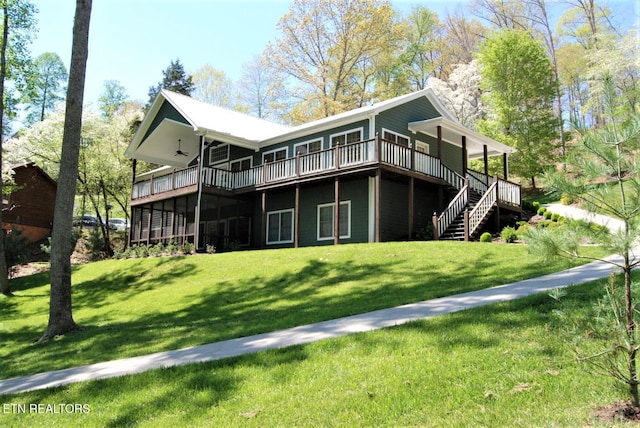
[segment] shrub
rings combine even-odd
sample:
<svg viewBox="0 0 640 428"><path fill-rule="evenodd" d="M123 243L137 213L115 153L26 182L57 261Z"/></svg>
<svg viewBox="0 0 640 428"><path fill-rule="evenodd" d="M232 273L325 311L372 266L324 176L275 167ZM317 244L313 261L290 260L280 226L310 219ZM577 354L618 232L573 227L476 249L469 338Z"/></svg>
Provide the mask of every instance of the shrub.
<svg viewBox="0 0 640 428"><path fill-rule="evenodd" d="M491 233L488 232L484 232L480 237L480 242L492 242L492 237Z"/></svg>
<svg viewBox="0 0 640 428"><path fill-rule="evenodd" d="M566 194L563 194L560 199L561 204L566 205L570 205L577 201L571 196Z"/></svg>
<svg viewBox="0 0 640 428"><path fill-rule="evenodd" d="M545 207L541 207L537 210L537 214L540 215L544 215L544 214L547 210L547 208Z"/></svg>
<svg viewBox="0 0 640 428"><path fill-rule="evenodd" d="M188 242L184 242L182 249L183 254L188 255L192 253L194 249L194 244L191 243L187 241Z"/></svg>
<svg viewBox="0 0 640 428"><path fill-rule="evenodd" d="M540 207L540 203L537 201L533 201L531 204L532 208L534 211L538 211Z"/></svg>
<svg viewBox="0 0 640 428"><path fill-rule="evenodd" d="M517 239L517 235L516 230L512 227L507 226L502 230L501 235L502 239L506 242L509 243L513 243Z"/></svg>
<svg viewBox="0 0 640 428"><path fill-rule="evenodd" d="M516 233L519 238L521 238L526 235L527 235L529 228L530 227L528 223L523 221L522 221L515 223L517 224Z"/></svg>
<svg viewBox="0 0 640 428"><path fill-rule="evenodd" d="M149 256L154 257L161 255L164 250L164 245L160 242L148 248L148 252Z"/></svg>
<svg viewBox="0 0 640 428"><path fill-rule="evenodd" d="M417 240L432 240L434 237L434 230L433 225L434 224L430 223L424 227L420 229L419 230L416 235Z"/></svg>
<svg viewBox="0 0 640 428"><path fill-rule="evenodd" d="M551 217L551 221L556 222L558 222L560 217L561 216L557 213L552 213Z"/></svg>
<svg viewBox="0 0 640 428"><path fill-rule="evenodd" d="M549 220L550 218L551 220L552 214L549 210L545 211L543 215L545 219Z"/></svg>
<svg viewBox="0 0 640 428"><path fill-rule="evenodd" d="M29 248L29 243L27 239L22 236L22 230L15 228L8 233L3 230L0 231L4 236L5 252L5 257L10 277L13 273L13 267L22 263L27 259Z"/></svg>
<svg viewBox="0 0 640 428"><path fill-rule="evenodd" d="M211 244L207 244L206 247L206 252L209 254L213 254L217 251L216 250L215 246Z"/></svg>

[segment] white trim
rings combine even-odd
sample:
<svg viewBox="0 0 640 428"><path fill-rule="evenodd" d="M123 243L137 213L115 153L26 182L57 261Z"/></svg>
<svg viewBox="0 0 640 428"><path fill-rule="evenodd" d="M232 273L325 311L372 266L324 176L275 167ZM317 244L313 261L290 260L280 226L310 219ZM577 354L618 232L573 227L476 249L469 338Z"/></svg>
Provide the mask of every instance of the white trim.
<svg viewBox="0 0 640 428"><path fill-rule="evenodd" d="M267 245L279 244L294 243L295 217L295 209L291 208L291 209L278 210L272 211L267 212L266 231L266 236L265 240ZM278 214L278 220L279 238L282 235L280 220L282 213L291 213L291 240L286 240L270 241L269 236L270 216L273 214Z"/></svg>
<svg viewBox="0 0 640 428"><path fill-rule="evenodd" d="M428 155L430 154L430 146L429 144L422 141L416 140L416 151L418 151L419 153L419 148L422 147L426 149L426 151L420 152Z"/></svg>
<svg viewBox="0 0 640 428"><path fill-rule="evenodd" d="M385 138L384 134L387 133L392 134L397 137L401 137L407 140L408 147L410 147L411 143L411 138L408 136L386 128L382 128L381 130L382 134L380 138L385 139ZM393 142L397 144L397 140Z"/></svg>
<svg viewBox="0 0 640 428"><path fill-rule="evenodd" d="M237 159L229 161L229 171L232 171L232 164L237 163L241 163L246 160L249 159L250 161L250 165L249 169L253 167L253 156L248 156L246 157Z"/></svg>
<svg viewBox="0 0 640 428"><path fill-rule="evenodd" d="M329 240L333 240L335 236L335 229L334 231L335 223L335 203L334 202L330 203L320 204L317 207L317 240L320 241ZM331 236L327 237L320 237L320 210L323 208L327 208L332 207L331 228ZM347 213L347 235L341 235L339 239L347 239L351 238L351 199L346 201L340 201L340 213L343 214L343 206L347 207L346 213Z"/></svg>
<svg viewBox="0 0 640 428"><path fill-rule="evenodd" d="M262 164L265 164L265 155L278 152L283 150L285 151L285 155L284 159L287 159L288 157L288 147L284 146L286 147L282 147L268 151L262 153ZM274 157L274 162L275 160L275 155Z"/></svg>
<svg viewBox="0 0 640 428"><path fill-rule="evenodd" d="M345 131L332 134L329 137L329 147L332 148L333 138L338 136L345 135L356 132L360 132L360 140L361 142L364 138L364 127L360 127L351 129Z"/></svg>
<svg viewBox="0 0 640 428"><path fill-rule="evenodd" d="M320 150L321 152L324 148L324 137L319 137L317 138L298 143L294 144L293 149L293 155L297 157L297 148L301 146L307 146L307 150L309 144L314 143L319 141L320 143ZM308 150L307 153L309 153Z"/></svg>
<svg viewBox="0 0 640 428"><path fill-rule="evenodd" d="M230 157L230 145L228 144L222 144L215 147L211 146L209 149L208 164L209 166L219 164L226 162L228 162ZM214 150L219 149L223 149L221 148L226 148L226 158L213 161L212 161L211 157Z"/></svg>

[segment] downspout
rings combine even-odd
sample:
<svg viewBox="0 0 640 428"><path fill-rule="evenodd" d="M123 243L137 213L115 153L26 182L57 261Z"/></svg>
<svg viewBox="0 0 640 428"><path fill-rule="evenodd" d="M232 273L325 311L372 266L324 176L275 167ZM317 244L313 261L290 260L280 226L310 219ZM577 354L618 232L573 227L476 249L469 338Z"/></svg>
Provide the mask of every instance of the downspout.
<svg viewBox="0 0 640 428"><path fill-rule="evenodd" d="M201 203L203 183L203 175L204 153L205 144L204 143L204 135L200 135L200 150L198 170L198 189L196 207L195 214L194 237L195 249L197 252L200 248L200 219Z"/></svg>

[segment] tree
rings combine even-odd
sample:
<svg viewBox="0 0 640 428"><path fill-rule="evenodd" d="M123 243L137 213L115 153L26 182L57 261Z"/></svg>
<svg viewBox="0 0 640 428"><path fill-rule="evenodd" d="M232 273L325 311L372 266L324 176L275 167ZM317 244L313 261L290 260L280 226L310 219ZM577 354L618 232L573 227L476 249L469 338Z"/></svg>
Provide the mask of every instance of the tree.
<svg viewBox="0 0 640 428"><path fill-rule="evenodd" d="M347 110L359 107L370 101L375 84L376 60L381 54L393 48L394 39L399 35L393 17L393 10L388 2L379 0L315 0L309 1L295 0L287 13L277 23L282 36L276 42L267 46L267 55L274 67L294 85L292 91L302 102L297 104L292 113L292 121L301 122L313 118L326 117Z"/></svg>
<svg viewBox="0 0 640 428"><path fill-rule="evenodd" d="M24 86L23 72L29 63L29 55L26 47L31 37L30 32L33 27L33 16L35 9L29 2L18 0L1 0L0 5L3 13L2 28L2 39L0 43L0 168L3 163L3 138L5 134L6 118L10 117L15 106L15 101L6 87L6 82L10 80L17 89ZM8 271L5 250L5 239L4 232L0 228L0 293L7 295L11 294L8 282ZM0 180L0 195L3 195L3 180ZM0 209L0 226L2 223L2 213Z"/></svg>
<svg viewBox="0 0 640 428"><path fill-rule="evenodd" d="M480 121L478 125L479 130L497 140L516 148L517 152L511 158L512 171L517 175L531 180L532 188L536 186L535 178L543 173L548 166L552 165L557 155L554 151L558 127L558 121L554 113L553 103L556 92L556 83L550 62L543 46L526 32L515 30L500 30L489 37L481 47L479 57L482 75L481 86L484 92L483 100L488 107L487 119Z"/></svg>
<svg viewBox="0 0 640 428"><path fill-rule="evenodd" d="M175 61L171 61L170 65L163 71L163 79L155 86L150 87L148 92L149 98L144 110L147 110L151 106L157 95L162 89L166 89L186 95L191 95L194 88L194 85L192 76L185 73L183 66L177 58Z"/></svg>
<svg viewBox="0 0 640 428"><path fill-rule="evenodd" d="M585 236L611 253L619 255L619 259L599 259L618 268L622 275L622 304L617 304L616 283L620 277L611 279L611 287L607 288L608 295L605 300L612 304L613 311L607 319L614 320L604 326L604 340L607 348L585 358L628 385L633 405L640 406L638 387L640 380L637 371L637 353L640 349L640 340L636 317L637 309L633 299L631 270L640 264L634 254L634 248L640 237L640 168L635 160L640 144L640 116L637 112L631 116L618 114L620 103L617 99L612 77L605 77L604 109L609 119L605 128L589 130L579 129L579 148L569 155L567 171L548 173L549 189L581 202L581 206L589 211L620 219L624 225L619 231L596 231L581 223L570 223L562 229L552 232L546 229L532 231L527 241L533 252L549 257L560 255L586 258L579 253L579 246ZM589 334L598 332L596 328Z"/></svg>
<svg viewBox="0 0 640 428"><path fill-rule="evenodd" d="M71 331L78 327L72 317L71 285L71 263L70 259L73 249L69 238L72 234L73 209L78 172L78 165L81 135L82 115L86 66L88 54L88 39L92 0L76 0L76 7L74 21L71 63L66 101L64 133L62 146L61 167L59 176L54 211L54 221L51 245L51 293L48 326L39 341L44 341Z"/></svg>
<svg viewBox="0 0 640 428"><path fill-rule="evenodd" d="M279 112L290 110L286 105L287 98L284 90L284 86L279 74L274 71L269 65L269 61L260 56L256 55L249 62L244 65L242 75L239 86L242 104L246 106L249 112L258 117L278 122L283 120Z"/></svg>
<svg viewBox="0 0 640 428"><path fill-rule="evenodd" d="M193 85L192 97L211 104L230 109L235 109L238 105L238 96L232 81L223 71L219 70L208 64L206 64L194 72L192 77Z"/></svg>
<svg viewBox="0 0 640 428"><path fill-rule="evenodd" d="M64 98L61 93L64 89L64 84L68 78L67 70L59 56L56 53L48 52L40 55L34 62L34 72L31 79L31 89L26 96L27 109L29 112L27 116L27 123L31 123L44 120L45 114L54 109L55 103L63 100Z"/></svg>
<svg viewBox="0 0 640 428"><path fill-rule="evenodd" d="M116 80L108 80L104 82L103 91L98 100L99 107L103 117L106 118L111 118L124 106L128 99L128 96L124 87Z"/></svg>

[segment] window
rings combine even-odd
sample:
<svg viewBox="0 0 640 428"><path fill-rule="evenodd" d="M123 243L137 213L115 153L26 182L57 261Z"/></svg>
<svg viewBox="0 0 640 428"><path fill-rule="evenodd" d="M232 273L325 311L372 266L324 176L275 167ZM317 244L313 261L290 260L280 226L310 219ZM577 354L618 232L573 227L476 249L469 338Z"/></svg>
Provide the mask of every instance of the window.
<svg viewBox="0 0 640 428"><path fill-rule="evenodd" d="M426 143L419 141L416 140L416 151L421 153L428 154L430 153L430 146Z"/></svg>
<svg viewBox="0 0 640 428"><path fill-rule="evenodd" d="M267 213L267 244L272 244L293 243L294 212L294 209L288 209L286 210L274 211Z"/></svg>
<svg viewBox="0 0 640 428"><path fill-rule="evenodd" d="M394 132L389 130L383 129L383 139L397 144L400 145L408 147L409 145L409 141L410 141L409 137Z"/></svg>
<svg viewBox="0 0 640 428"><path fill-rule="evenodd" d="M287 158L287 148L283 148L263 153L263 164L277 161L282 160Z"/></svg>
<svg viewBox="0 0 640 428"><path fill-rule="evenodd" d="M318 152L322 150L322 139L317 139L319 140L314 140L307 142L296 144L294 148L295 155L302 155L310 153Z"/></svg>
<svg viewBox="0 0 640 428"><path fill-rule="evenodd" d="M341 145L353 143L357 142L362 141L362 136L363 132L362 127L358 129L352 130L337 134L331 135L331 147L335 147L337 145Z"/></svg>
<svg viewBox="0 0 640 428"><path fill-rule="evenodd" d="M236 160L230 162L230 170L234 172L247 170L252 168L252 157L246 157L248 158L244 158Z"/></svg>
<svg viewBox="0 0 640 428"><path fill-rule="evenodd" d="M318 205L318 240L328 240L334 238L334 211L335 203ZM340 202L340 216L339 220L340 236L341 239L350 238L351 231L350 227L351 223L351 201Z"/></svg>
<svg viewBox="0 0 640 428"><path fill-rule="evenodd" d="M226 144L221 146L215 147L211 147L209 151L209 164L219 163L229 160L229 145Z"/></svg>

